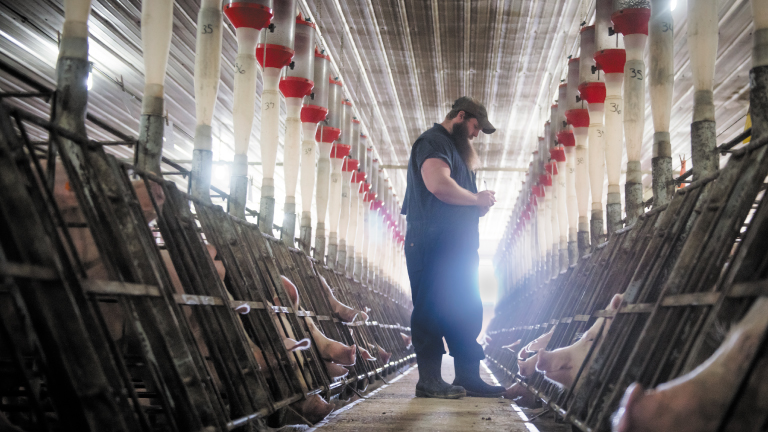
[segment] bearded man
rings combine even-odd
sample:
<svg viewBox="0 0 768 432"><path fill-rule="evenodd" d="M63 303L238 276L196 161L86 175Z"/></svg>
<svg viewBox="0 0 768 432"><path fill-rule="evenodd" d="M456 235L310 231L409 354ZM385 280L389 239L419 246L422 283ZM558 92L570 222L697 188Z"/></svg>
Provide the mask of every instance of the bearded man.
<svg viewBox="0 0 768 432"><path fill-rule="evenodd" d="M455 399L465 396L499 397L505 391L504 387L488 385L480 378L480 361L486 357L477 339L482 327L483 310L479 292L478 268L479 220L495 203L494 191L477 191L475 173L479 159L470 141L482 131L488 135L496 130L488 120L486 109L472 98L462 97L455 101L445 120L423 133L413 145L408 165L407 186L402 213L407 216L405 253L414 306L411 319L412 342L417 356L419 380L416 386L416 396ZM444 351L443 337L454 360L456 377L452 385L441 379L441 364Z"/></svg>

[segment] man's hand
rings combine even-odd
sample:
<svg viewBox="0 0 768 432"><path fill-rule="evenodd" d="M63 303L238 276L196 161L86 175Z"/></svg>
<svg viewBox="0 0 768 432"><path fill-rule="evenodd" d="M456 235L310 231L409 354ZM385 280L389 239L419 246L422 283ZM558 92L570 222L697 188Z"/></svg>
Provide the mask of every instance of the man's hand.
<svg viewBox="0 0 768 432"><path fill-rule="evenodd" d="M479 216L482 217L486 215L490 209L490 206L486 207L479 207Z"/></svg>
<svg viewBox="0 0 768 432"><path fill-rule="evenodd" d="M489 208L494 205L496 201L495 196L495 192L490 190L484 190L475 194L476 202L476 206L483 208L484 206Z"/></svg>

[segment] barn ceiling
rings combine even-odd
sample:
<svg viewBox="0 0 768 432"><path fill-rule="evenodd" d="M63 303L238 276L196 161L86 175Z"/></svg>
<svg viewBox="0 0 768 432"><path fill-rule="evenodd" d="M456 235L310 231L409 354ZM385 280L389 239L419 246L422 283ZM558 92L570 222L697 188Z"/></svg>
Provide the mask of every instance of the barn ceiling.
<svg viewBox="0 0 768 432"><path fill-rule="evenodd" d="M483 101L498 132L474 140L484 168L478 175L479 184L497 191L498 204L481 223L481 255L491 257L509 216L538 136L542 134L568 55L578 55L578 30L582 22L591 22L595 2L568 0L299 0L300 11L318 23L320 45L331 54L336 74L342 78L346 92L401 200L405 189L405 170L411 145L423 130L442 119L455 99L465 94ZM140 0L95 0L90 21L90 53L94 68L88 111L126 134L137 135L143 86L143 59L140 45ZM58 33L63 23L63 1L43 0L0 0L0 59L6 65L53 89ZM751 47L751 9L747 0L719 0L721 29L716 70L715 99L719 144L742 132L748 103L748 75ZM174 30L166 84L166 107L174 138L164 154L188 168L195 126L193 76L195 53L195 30L199 1L177 0L174 11ZM236 46L233 26L225 19L220 86L214 120L214 184L226 192L229 181L227 162L232 160L234 147L232 133L233 74ZM673 13L675 24L675 84L671 133L675 168L680 166L679 156L690 158L689 125L692 113L692 82L686 42L686 1L679 0ZM646 111L643 169L649 172L653 127L649 105ZM47 117L49 112L45 101L30 98L7 100ZM261 175L259 165L250 166L249 173L254 179L248 206L257 210ZM260 112L256 113L248 160L260 161L259 142ZM0 72L0 92L30 89L5 71ZM276 209L282 209L282 172L279 166L276 173ZM121 158L132 159L132 148L115 146L109 148ZM115 139L94 126L90 129L91 139ZM650 174L643 181L650 188ZM257 100L262 89L259 77Z"/></svg>

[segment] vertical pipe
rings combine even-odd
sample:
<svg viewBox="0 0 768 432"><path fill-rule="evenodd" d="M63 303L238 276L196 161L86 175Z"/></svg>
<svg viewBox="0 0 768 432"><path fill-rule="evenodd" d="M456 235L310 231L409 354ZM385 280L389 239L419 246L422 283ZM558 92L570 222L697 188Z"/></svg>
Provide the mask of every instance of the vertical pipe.
<svg viewBox="0 0 768 432"><path fill-rule="evenodd" d="M329 71L330 57L315 49L315 56L313 76L314 87L312 93L306 97L301 111L302 131L302 136L300 170L300 189L302 200L302 213L300 225L300 234L299 245L309 255L312 236L311 210L314 196L316 169L315 171L317 149L316 136L318 123L325 120L328 113L328 98L330 82L329 78Z"/></svg>
<svg viewBox="0 0 768 432"><path fill-rule="evenodd" d="M360 164L364 162L364 144L360 132L360 122L353 118L353 145L354 157L357 158L357 169L353 174L351 178L350 193L350 206L349 225L347 235L346 268L348 277L353 278L355 258L355 250L357 235L360 203L358 191L361 181L364 181L365 174L362 170Z"/></svg>
<svg viewBox="0 0 768 432"><path fill-rule="evenodd" d="M568 75L566 91L565 116L568 123L573 127L573 134L576 142L575 155L575 184L577 200L578 218L578 232L577 236L579 257L586 255L590 246L589 223L588 217L589 213L589 186L588 156L589 116L587 110L583 109L578 94L578 87L580 83L579 72L580 58L571 58L568 63Z"/></svg>
<svg viewBox="0 0 768 432"><path fill-rule="evenodd" d="M650 15L650 2L631 0L616 0L612 20L616 31L622 33L624 37L626 59L624 71L624 93L625 107L624 118L625 140L628 161L625 188L625 211L627 224L634 224L638 216L644 212L642 178L640 163L645 116L645 89L646 71L643 57L648 36L648 23Z"/></svg>
<svg viewBox="0 0 768 432"><path fill-rule="evenodd" d="M283 158L284 164L285 200L281 239L290 246L294 245L296 217L296 190L300 167L302 149L303 99L313 93L316 52L315 43L315 24L304 20L300 13L295 22L294 55L293 61L289 67L284 68L283 76L280 81L279 88L285 98L286 108L286 127ZM321 81L325 81L324 76Z"/></svg>
<svg viewBox="0 0 768 432"><path fill-rule="evenodd" d="M673 19L668 0L651 0L651 9L652 13L649 27L649 45L650 51L649 80L651 109L655 133L654 134L652 156L652 177L653 203L654 207L667 204L672 198L674 191L672 168L670 124L674 78L674 42Z"/></svg>
<svg viewBox="0 0 768 432"><path fill-rule="evenodd" d="M339 143L335 143L332 148L331 153L331 168L329 194L329 232L328 253L326 261L327 265L332 269L336 270L336 261L338 250L338 230L340 217L342 210L342 171L345 159L349 155L350 149L350 145Z"/></svg>
<svg viewBox="0 0 768 432"><path fill-rule="evenodd" d="M341 211L342 176L343 160L350 154L353 141L352 138L353 133L352 124L353 111L352 104L349 100L344 100L341 106L339 126L341 130L341 134L333 148L331 156L332 160L332 165L330 189L329 226L328 256L327 261L329 267L336 270L336 261L339 250L338 247L339 238L338 233L338 228ZM340 266L343 270L345 263L344 262ZM348 180L343 183L348 185Z"/></svg>
<svg viewBox="0 0 768 432"><path fill-rule="evenodd" d="M142 104L142 110L137 148L137 166L141 169L152 172L159 175L164 135L164 85L173 24L173 0L159 0L151 2L142 2L142 11L141 28L145 75L145 83Z"/></svg>
<svg viewBox="0 0 768 432"><path fill-rule="evenodd" d="M565 148L566 162L565 166L566 180L566 201L568 225L568 256L570 265L576 264L579 256L577 246L578 212L576 190L575 139L572 131L568 128L565 119L565 112L567 108L567 84L561 84L559 87L559 96L556 113L556 119L555 123L557 132L556 136L558 141Z"/></svg>
<svg viewBox="0 0 768 432"><path fill-rule="evenodd" d="M57 79L55 116L54 123L59 126L86 139L85 118L88 98L87 81L90 67L88 60L88 18L91 8L91 0L68 0L64 2L65 12L65 17L56 68ZM76 158L72 161L77 163Z"/></svg>
<svg viewBox="0 0 768 432"><path fill-rule="evenodd" d="M229 213L241 219L245 219L245 206L247 198L248 182L247 155L254 117L257 70L255 51L258 40L259 31L270 23L272 16L271 1L263 0L261 4L234 0L227 2L224 6L224 13L228 18L235 28L235 33L238 45L238 52L235 65L234 77L233 127L235 146L235 152L230 182Z"/></svg>
<svg viewBox="0 0 768 432"><path fill-rule="evenodd" d="M222 41L222 0L202 0L198 15L194 77L196 116L196 124L191 179L191 191L193 196L204 201L210 201L210 192L212 161L212 131L211 124L217 96L220 77L220 65Z"/></svg>
<svg viewBox="0 0 768 432"><path fill-rule="evenodd" d="M317 166L316 201L317 219L314 252L313 257L324 264L326 241L325 223L327 215L329 195L331 163L330 156L332 149L332 142L318 141L319 148Z"/></svg>
<svg viewBox="0 0 768 432"><path fill-rule="evenodd" d="M271 26L261 32L256 51L256 58L263 68L263 90L261 100L261 116L260 145L262 161L262 178L259 217L259 227L262 232L272 235L274 216L275 192L274 175L279 139L280 97L279 86L283 67L288 66L294 55L294 46L296 22L296 0L276 1L273 6L274 15ZM291 114L295 116L296 104L291 107Z"/></svg>
<svg viewBox="0 0 768 432"><path fill-rule="evenodd" d="M330 157L333 142L341 136L342 102L342 82L336 79L330 79L328 102L328 125L322 124L316 133L319 149L317 165L316 202L317 217L314 258L323 263L325 256L326 237L325 222L327 217L330 181L331 162Z"/></svg>
<svg viewBox="0 0 768 432"><path fill-rule="evenodd" d="M716 127L714 113L713 92L715 65L718 43L718 14L716 0L688 0L688 16L687 39L690 55L691 69L693 78L694 96L693 121L691 125L692 167L694 181L706 175L716 171L719 167L719 157L715 150L716 144Z"/></svg>
<svg viewBox="0 0 768 432"><path fill-rule="evenodd" d="M350 237L351 219L351 215L358 209L351 207L356 203L353 199L352 186L351 184L352 178L357 172L358 162L356 159L346 158L342 167L341 210L339 220L339 227L338 236L339 240L338 251L336 259L336 271L345 272L347 264L347 248L349 247L347 241Z"/></svg>
<svg viewBox="0 0 768 432"><path fill-rule="evenodd" d="M606 213L606 223L609 236L614 232L622 227L621 195L620 180L622 155L624 146L623 119L624 108L622 93L626 55L624 48L623 37L618 33L614 33L610 19L613 9L611 0L597 0L596 9L595 31L596 49L594 57L597 68L604 73L606 91L605 106L605 159L608 182Z"/></svg>
<svg viewBox="0 0 768 432"><path fill-rule="evenodd" d="M566 199L566 158L564 146L560 145L551 150L552 157L556 163L557 174L556 178L557 188L556 194L557 200L557 216L558 214L560 256L559 257L559 272L563 272L567 270L569 264L567 243L568 245L568 225L567 216L568 218Z"/></svg>
<svg viewBox="0 0 768 432"><path fill-rule="evenodd" d="M605 84L602 79L602 75L597 69L594 57L596 44L595 37L595 25L582 28L580 35L580 46L581 52L579 74L579 88L580 98L588 103L589 130L588 165L592 200L590 224L591 240L593 248L602 242L604 229L602 199L605 174L605 129L603 125L605 95Z"/></svg>

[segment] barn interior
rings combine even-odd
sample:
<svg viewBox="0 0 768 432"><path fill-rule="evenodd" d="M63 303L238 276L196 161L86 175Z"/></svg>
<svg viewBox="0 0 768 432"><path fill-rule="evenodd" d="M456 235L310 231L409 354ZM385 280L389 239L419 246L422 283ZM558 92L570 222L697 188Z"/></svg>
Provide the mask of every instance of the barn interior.
<svg viewBox="0 0 768 432"><path fill-rule="evenodd" d="M768 430L768 203L763 203L768 163L768 0L29 0L0 2L0 431L332 430L753 431ZM408 224L402 213L412 148L421 134L442 121L462 95L483 103L495 132L474 137L476 190L494 190L496 203L479 221L479 294L484 305L482 378L507 389L496 397L447 400L414 397L418 371L411 329L412 295L406 256ZM453 380L453 360L445 355L442 378Z"/></svg>

